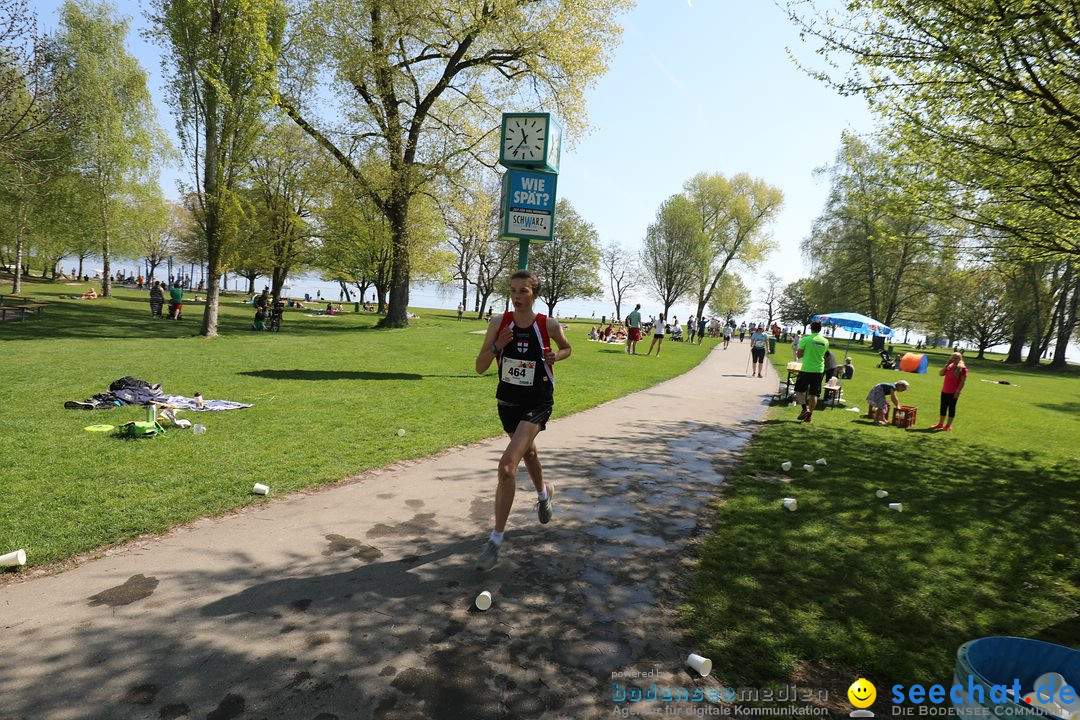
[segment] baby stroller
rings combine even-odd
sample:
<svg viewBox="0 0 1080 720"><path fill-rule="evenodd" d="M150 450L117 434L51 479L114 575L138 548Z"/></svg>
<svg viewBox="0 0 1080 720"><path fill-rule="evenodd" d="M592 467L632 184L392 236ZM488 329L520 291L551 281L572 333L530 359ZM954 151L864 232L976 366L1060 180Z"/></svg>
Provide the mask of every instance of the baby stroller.
<svg viewBox="0 0 1080 720"><path fill-rule="evenodd" d="M270 314L270 319L267 328L268 331L279 332L283 314L284 303L279 302L274 304Z"/></svg>
<svg viewBox="0 0 1080 720"><path fill-rule="evenodd" d="M895 361L886 351L882 351L879 353L881 360L878 367L883 369L894 370L896 369Z"/></svg>

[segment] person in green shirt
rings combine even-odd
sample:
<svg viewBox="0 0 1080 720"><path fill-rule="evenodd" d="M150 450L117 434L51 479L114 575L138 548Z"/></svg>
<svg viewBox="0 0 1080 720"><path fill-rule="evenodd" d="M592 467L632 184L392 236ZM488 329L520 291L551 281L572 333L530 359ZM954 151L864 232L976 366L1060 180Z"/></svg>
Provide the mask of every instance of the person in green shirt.
<svg viewBox="0 0 1080 720"><path fill-rule="evenodd" d="M627 346L626 350L628 354L636 354L636 347L642 336L641 329L641 323L640 304L637 304L632 312L626 317L626 325L628 329L627 342Z"/></svg>
<svg viewBox="0 0 1080 720"><path fill-rule="evenodd" d="M174 284L170 290L170 311L169 318L175 320L179 320L181 316L182 300L183 292L179 285Z"/></svg>
<svg viewBox="0 0 1080 720"><path fill-rule="evenodd" d="M811 325L811 334L804 336L799 342L797 356L802 359L802 367L796 379L794 388L797 400L802 406L802 411L799 416L799 420L809 423L821 393L822 381L825 369L825 354L829 347L828 340L821 334L822 324L815 320Z"/></svg>

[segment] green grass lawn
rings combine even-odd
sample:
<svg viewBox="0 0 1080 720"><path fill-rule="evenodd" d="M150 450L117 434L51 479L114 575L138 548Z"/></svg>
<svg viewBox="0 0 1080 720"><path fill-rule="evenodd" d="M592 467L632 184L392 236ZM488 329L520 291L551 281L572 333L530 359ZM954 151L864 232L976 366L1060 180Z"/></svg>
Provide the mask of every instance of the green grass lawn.
<svg viewBox="0 0 1080 720"><path fill-rule="evenodd" d="M115 298L84 302L56 298L85 288L32 282L23 293L50 303L42 316L20 323L0 323L0 515L0 549L26 548L32 565L48 563L263 500L249 493L254 481L270 484L273 494L324 484L395 461L422 456L502 433L495 410L495 375L475 376L474 363L486 324L473 318L458 322L453 311L416 310L421 316L409 330L375 330L376 316L369 314L309 318L301 311L287 311L280 334L249 331L253 311L236 298L226 298L221 307L220 337L211 341L197 336L202 306L186 305L186 318L179 322L150 318L146 293L118 289ZM679 375L698 363L711 347L667 342L662 358L628 357L620 346L586 342L588 321L570 322L573 357L557 366L556 417L576 412ZM64 410L62 403L105 391L111 382L127 374L162 384L164 392L254 403L254 408L213 414L188 413L180 415L207 425L205 436L179 430L154 439L124 440L83 430L84 426L146 418L143 407L93 411Z"/></svg>
<svg viewBox="0 0 1080 720"><path fill-rule="evenodd" d="M991 634L1021 635L1074 646L1080 642L1080 379L1075 367L1060 373L1003 366L997 359L969 360L970 373L952 433L934 432L945 352L931 352L930 374L914 375L876 369L877 356L855 345L856 377L844 385L847 404L866 410L865 395L876 382L906 378L913 386L900 401L920 408L916 430L876 426L859 415L839 408L818 411L810 425L795 422L798 406L774 408L731 479L732 487L718 504L715 530L705 544L682 620L688 632L714 662L714 672L722 682L749 686L833 684L842 693L859 674L882 685L950 682L959 644ZM771 359L782 377L791 351L782 346ZM809 474L797 468L824 456L829 464ZM784 496L799 500L795 513L780 509ZM901 514L887 509L888 502L903 502ZM785 474L779 464L790 459L796 468ZM875 497L878 488L890 492L886 500ZM985 383L983 379L1008 380L1010 385Z"/></svg>

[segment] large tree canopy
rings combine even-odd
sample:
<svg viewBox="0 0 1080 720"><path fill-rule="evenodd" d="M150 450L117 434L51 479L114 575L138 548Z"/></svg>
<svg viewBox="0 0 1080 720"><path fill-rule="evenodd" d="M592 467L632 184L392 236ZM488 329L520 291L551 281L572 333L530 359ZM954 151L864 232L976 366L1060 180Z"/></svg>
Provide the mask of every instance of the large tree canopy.
<svg viewBox="0 0 1080 720"><path fill-rule="evenodd" d="M111 6L84 1L68 0L61 10L62 28L59 40L60 52L71 85L68 108L76 166L93 182L96 228L103 261L103 295L111 295L110 263L115 244L123 238L116 228L118 217L123 211L124 197L133 193L138 184L149 181L156 160L164 154L167 142L157 123L145 72L124 46L129 22L115 15Z"/></svg>
<svg viewBox="0 0 1080 720"><path fill-rule="evenodd" d="M434 191L438 178L452 175L477 157L493 165L492 149L502 110L545 107L559 114L571 131L580 131L586 124L585 89L605 72L607 61L621 33L615 19L630 0L555 0L539 3L528 0L313 0L303 8L283 71L282 106L296 123L320 142L351 176L356 194L367 195L389 222L393 248L391 299L384 325L398 327L406 325L410 278L409 219L417 195ZM372 178L357 160L374 151L390 169L388 174ZM319 113L328 96L335 100L335 112Z"/></svg>
<svg viewBox="0 0 1080 720"><path fill-rule="evenodd" d="M1077 89L1080 47L1079 0L1027 0L1006 3L981 0L879 0L850 2L819 11L819 0L787 0L788 12L806 35L816 38L830 69L812 72L844 93L862 93L900 129L913 156L933 164L935 174L954 189L949 202L970 220L1000 229L1017 229L1013 237L1018 245L1034 253L1080 253L1076 223L1080 221L1080 175L1076 171L1080 148L1080 94ZM1072 227L1062 228L1046 215L1056 216Z"/></svg>
<svg viewBox="0 0 1080 720"><path fill-rule="evenodd" d="M264 123L265 114L275 94L276 62L285 26L285 8L280 0L153 0L156 40L165 47L163 63L180 139L192 168L196 191L191 195L201 229L208 268L207 297L201 332L209 338L217 335L218 301L218 281L225 269L230 239L235 240L242 212L235 191Z"/></svg>

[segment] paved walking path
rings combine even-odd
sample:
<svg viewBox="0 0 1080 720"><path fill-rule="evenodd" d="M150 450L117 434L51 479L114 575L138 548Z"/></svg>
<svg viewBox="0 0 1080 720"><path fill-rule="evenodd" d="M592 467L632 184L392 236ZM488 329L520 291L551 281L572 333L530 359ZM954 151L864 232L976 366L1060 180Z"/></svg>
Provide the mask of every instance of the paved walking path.
<svg viewBox="0 0 1080 720"><path fill-rule="evenodd" d="M294 494L251 512L201 522L58 574L0 587L0 719L73 720L280 718L304 720L484 720L498 718L587 718L612 716L612 683L635 672L652 672L660 685L688 687L716 682L693 677L681 668L689 649L673 625L674 609L691 574L689 544L705 531L713 499L777 381L744 376L749 345L733 344L727 352L718 347L693 371L660 385L550 424L538 440L546 479L556 485L554 520L544 527L535 520L535 494L522 466L517 498L498 567L484 575L471 567L491 526L496 464L506 440L494 439L427 460L395 466L322 491ZM486 613L472 609L472 598L487 588L495 603Z"/></svg>

